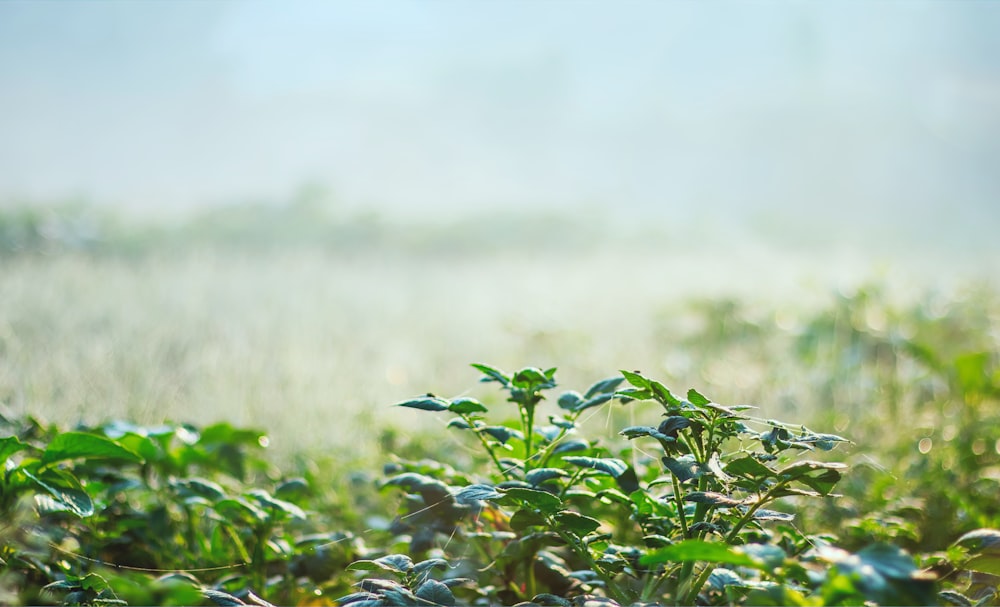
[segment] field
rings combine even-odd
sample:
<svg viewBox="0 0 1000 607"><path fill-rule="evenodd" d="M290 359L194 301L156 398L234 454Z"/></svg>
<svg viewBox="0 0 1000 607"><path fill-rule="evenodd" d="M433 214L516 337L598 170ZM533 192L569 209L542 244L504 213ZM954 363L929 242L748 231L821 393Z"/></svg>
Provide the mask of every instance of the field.
<svg viewBox="0 0 1000 607"><path fill-rule="evenodd" d="M350 226L351 246L325 246L322 233L261 243L253 225L207 238L193 222L180 237L168 231L91 247L8 236L0 273L0 399L6 407L8 474L3 494L8 516L34 521L48 541L34 543L11 528L4 530L4 602L57 602L237 600L324 604L349 594L363 575L397 575L396 586L368 582L352 601L389 605L415 595L431 604L564 600L582 594L677 602L830 604L996 601L997 538L955 547L962 534L1000 526L1000 294L996 291L997 259L967 251L907 253L794 246L636 230L608 239L544 241L556 221L549 217L539 230L502 237L461 225L398 239L393 229ZM796 527L761 523L749 536L722 500L689 512L702 531L640 523L644 491L680 498L687 485L657 485L657 478L684 476L659 466L653 448L617 434L624 428L660 423L658 411L607 400L579 411L554 405L563 390L580 391L622 370L642 372L622 385L642 392L653 377L680 395L692 388L723 405L754 404L753 423L778 419L807 444L810 431L850 439L811 457L848 464L833 498L790 493L776 508L797 513ZM644 490L606 483L599 467L577 475L570 457L535 487L560 488L564 504L548 513L533 494L461 493L471 486L491 487L505 479L487 468L501 450L529 476L545 438L532 446L534 403L506 403L469 363L485 363L504 370L557 368L557 389L532 375L502 374L501 387L552 394L538 406L592 438L586 456L629 463ZM407 473L477 503L500 503L473 521L437 517L423 547L403 522L435 505ZM717 461L728 467L696 479L704 495L750 491L731 478L755 439L720 424ZM470 441L434 411L444 408L480 419L459 405L463 396L483 401L486 420L521 431L521 437ZM869 560L872 545L908 550L872 561L897 567L874 582L833 557L809 555L822 541ZM193 460L172 461L183 438L180 424L191 429L228 428L218 444L189 442ZM680 409L654 390L645 397L688 425L724 423L701 409ZM746 545L782 546L784 574L762 568ZM73 428L101 437L101 447L51 447ZM515 554L514 545L548 525L560 539ZM447 560L450 570L433 562L418 574L385 555L406 552L414 558ZM611 558L622 545L651 552L641 567ZM570 490L604 491L602 507L574 502ZM239 470L212 459L220 443L238 456ZM139 528L156 515L164 531L154 543ZM710 465L705 445L665 455L701 457ZM668 546L688 546L696 556L663 552L656 535ZM151 542L147 551L120 545L115 537ZM611 511L619 495L632 510L631 518ZM144 456L141 469L125 456L109 443ZM554 578L561 567L597 575ZM424 405L392 406L427 393ZM594 540L590 520L610 537ZM24 449L40 450L37 470ZM634 573L641 592L622 581ZM825 497L833 486L809 485ZM114 431L114 419L136 425ZM447 577L479 579L447 584Z"/></svg>

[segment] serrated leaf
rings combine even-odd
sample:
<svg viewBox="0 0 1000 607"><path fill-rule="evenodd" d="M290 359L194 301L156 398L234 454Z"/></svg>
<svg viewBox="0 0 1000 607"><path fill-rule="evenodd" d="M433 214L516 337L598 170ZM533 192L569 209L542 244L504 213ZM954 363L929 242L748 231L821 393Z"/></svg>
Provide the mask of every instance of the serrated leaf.
<svg viewBox="0 0 1000 607"><path fill-rule="evenodd" d="M657 549L639 558L642 565L653 565L671 562L713 562L759 569L763 569L763 564L737 548L721 543L698 540L685 540L666 547Z"/></svg>
<svg viewBox="0 0 1000 607"><path fill-rule="evenodd" d="M615 458L598 458L582 456L568 456L563 458L564 462L581 467L591 469L608 474L616 478L622 475L628 469L628 465L622 460Z"/></svg>
<svg viewBox="0 0 1000 607"><path fill-rule="evenodd" d="M420 585L414 594L419 598L435 604L450 607L456 604L455 598L449 587L442 583L432 579L428 579Z"/></svg>
<svg viewBox="0 0 1000 607"><path fill-rule="evenodd" d="M435 412L449 410L449 404L446 400L436 397L423 397L402 402L397 404L396 406Z"/></svg>
<svg viewBox="0 0 1000 607"><path fill-rule="evenodd" d="M452 400L448 407L449 410L455 413L462 414L467 414L487 412L489 409L477 400L470 398L461 398Z"/></svg>
<svg viewBox="0 0 1000 607"><path fill-rule="evenodd" d="M625 377L612 377L597 382L590 387L584 394L584 399L589 399L599 394L613 394L619 385L624 381Z"/></svg>
<svg viewBox="0 0 1000 607"><path fill-rule="evenodd" d="M579 537L583 537L599 528L601 524L599 520L571 511L563 511L555 514L553 517L555 521L562 529L570 531Z"/></svg>
<svg viewBox="0 0 1000 607"><path fill-rule="evenodd" d="M56 435L46 447L41 456L42 463L46 465L61 461L78 458L99 459L111 459L139 463L143 462L142 458L136 453L105 437L81 432L65 432Z"/></svg>

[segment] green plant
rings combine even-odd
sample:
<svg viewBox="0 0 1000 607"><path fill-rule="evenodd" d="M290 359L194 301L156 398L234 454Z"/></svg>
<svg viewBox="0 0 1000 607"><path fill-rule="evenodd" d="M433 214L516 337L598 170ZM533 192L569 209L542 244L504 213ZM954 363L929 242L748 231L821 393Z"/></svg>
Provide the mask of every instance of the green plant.
<svg viewBox="0 0 1000 607"><path fill-rule="evenodd" d="M383 486L404 490L400 514L389 532L408 535L410 554L457 557L456 571L474 574L481 597L513 603L537 596L601 593L620 603L663 600L681 604L713 604L745 599L752 591L774 597L777 591L842 599L855 593L832 594L855 561L878 564L896 578L880 599L925 598L930 588L910 559L910 568L888 561L910 557L876 549L856 556L834 550L821 538L806 539L790 525L795 516L786 507L803 500L829 498L845 467L839 463L800 458L803 453L832 450L844 438L746 414L752 407L719 405L692 389L681 399L659 382L634 371L596 383L583 393L563 392L546 423L538 424L540 406L555 385L555 369L526 368L510 374L489 365L475 364L486 382L497 382L516 409L516 418L494 424L486 420L491 408L472 398L445 399L431 394L399 404L404 407L456 415L447 426L472 435L490 472L482 476L458 472L440 461L395 462ZM578 436L582 413L615 400L625 403L655 402L665 418L656 425L627 427L619 433L630 443L609 446ZM352 595L351 600L376 600L369 594ZM659 455L646 450L654 444Z"/></svg>

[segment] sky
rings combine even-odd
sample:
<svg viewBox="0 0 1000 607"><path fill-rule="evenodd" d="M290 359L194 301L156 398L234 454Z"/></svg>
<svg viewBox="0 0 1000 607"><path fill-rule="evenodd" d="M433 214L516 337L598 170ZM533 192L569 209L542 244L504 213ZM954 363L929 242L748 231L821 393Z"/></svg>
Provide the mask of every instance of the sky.
<svg viewBox="0 0 1000 607"><path fill-rule="evenodd" d="M889 227L904 217L931 227L1000 226L1000 2L756 2L548 1L461 2L449 0L363 2L107 1L56 2L8 0L0 4L0 200L45 203L73 197L136 209L187 209L209 204L286 200L306 186L323 188L337 204L406 216L464 213L494 208L608 209L659 217L740 222L862 220Z"/></svg>

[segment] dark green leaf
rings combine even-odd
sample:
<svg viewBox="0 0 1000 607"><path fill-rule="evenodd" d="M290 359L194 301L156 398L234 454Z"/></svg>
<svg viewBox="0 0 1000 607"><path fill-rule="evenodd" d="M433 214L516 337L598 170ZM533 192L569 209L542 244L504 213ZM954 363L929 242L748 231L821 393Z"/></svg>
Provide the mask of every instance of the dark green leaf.
<svg viewBox="0 0 1000 607"><path fill-rule="evenodd" d="M20 471L38 486L46 491L49 495L41 494L35 496L36 506L42 513L69 512L81 517L87 517L93 515L95 511L93 503L90 497L78 483L69 484L65 478L53 478L47 477L43 480L24 469Z"/></svg>
<svg viewBox="0 0 1000 607"><path fill-rule="evenodd" d="M143 461L139 455L110 439L97 435L79 432L65 432L57 435L50 441L41 456L41 460L45 465L65 460L78 458L99 459L113 459L139 463Z"/></svg>
<svg viewBox="0 0 1000 607"><path fill-rule="evenodd" d="M234 607L244 605L246 604L236 597L227 593L220 591L207 588L203 590L204 596L216 605L220 607Z"/></svg>
<svg viewBox="0 0 1000 607"><path fill-rule="evenodd" d="M627 464L622 460L615 458L597 458L581 456L568 456L563 458L563 461L581 467L596 470L610 475L617 478L623 474L628 468Z"/></svg>
<svg viewBox="0 0 1000 607"><path fill-rule="evenodd" d="M409 556L401 554L392 554L374 560L374 562L386 570L398 573L406 573L412 570L414 565Z"/></svg>
<svg viewBox="0 0 1000 607"><path fill-rule="evenodd" d="M579 403L584 402L584 398L577 392L573 391L567 391L560 395L557 402L558 406L562 409L570 411L573 411Z"/></svg>
<svg viewBox="0 0 1000 607"><path fill-rule="evenodd" d="M690 426L691 424L690 420L683 416L670 416L663 420L660 424L657 429L658 432L670 437L676 439L680 430L684 429Z"/></svg>
<svg viewBox="0 0 1000 607"><path fill-rule="evenodd" d="M840 470L846 469L846 465L839 463L808 461L803 461L791 465L779 471L779 477L784 479L797 481L813 489L823 495L827 495L841 478Z"/></svg>
<svg viewBox="0 0 1000 607"><path fill-rule="evenodd" d="M602 524L597 519L574 512L570 511L562 511L554 515L555 522L564 530L569 531L579 537L583 537L597 529Z"/></svg>
<svg viewBox="0 0 1000 607"><path fill-rule="evenodd" d="M436 397L423 397L402 402L397 404L396 406L411 408L427 411L432 411L434 412L448 410L450 404L446 400Z"/></svg>
<svg viewBox="0 0 1000 607"><path fill-rule="evenodd" d="M663 465L682 483L693 479L700 478L704 473L702 467L692 455L686 455L677 459L666 457L660 458Z"/></svg>
<svg viewBox="0 0 1000 607"><path fill-rule="evenodd" d="M533 489L519 488L516 487L505 490L505 499L512 500L522 503L537 509L543 512L550 513L556 512L562 508L562 500L557 496L547 492Z"/></svg>
<svg viewBox="0 0 1000 607"><path fill-rule="evenodd" d="M488 365L476 363L471 365L486 376L481 380L485 382L491 381L495 381L506 387L510 385L511 381L509 376L499 369Z"/></svg>
<svg viewBox="0 0 1000 607"><path fill-rule="evenodd" d="M686 540L653 551L641 557L639 562L645 565L653 565L671 562L710 562L762 569L764 565L736 547L731 547L723 543L701 541L703 540Z"/></svg>
<svg viewBox="0 0 1000 607"><path fill-rule="evenodd" d="M516 372L511 379L511 383L517 387L526 390L530 390L551 385L550 378L541 370L534 367L526 367Z"/></svg>
<svg viewBox="0 0 1000 607"><path fill-rule="evenodd" d="M556 478L569 476L569 474L562 469L552 468L539 468L529 472L525 477L525 480L532 485L535 486L539 485L545 482Z"/></svg>
<svg viewBox="0 0 1000 607"><path fill-rule="evenodd" d="M531 509L519 509L511 517L509 521L510 528L517 532L523 531L529 527L536 526L547 526L548 522L543 515Z"/></svg>
<svg viewBox="0 0 1000 607"><path fill-rule="evenodd" d="M578 404L574 410L576 412L581 412L587 409L602 405L608 402L614 398L614 394L599 394Z"/></svg>
<svg viewBox="0 0 1000 607"><path fill-rule="evenodd" d="M774 475L775 473L752 456L748 455L729 462L724 468L727 473L734 476L759 480L765 479Z"/></svg>
<svg viewBox="0 0 1000 607"><path fill-rule="evenodd" d="M505 443L512 437L522 440L524 439L523 434L519 431L503 426L488 426L481 429L480 431L490 435L492 437L501 443Z"/></svg>
<svg viewBox="0 0 1000 607"><path fill-rule="evenodd" d="M470 429L473 427L464 420L465 419L460 418L454 418L449 421L446 427L451 428L453 427L461 429Z"/></svg>
<svg viewBox="0 0 1000 607"><path fill-rule="evenodd" d="M419 586L415 593L417 597L435 604L445 606L454 606L456 603L455 598L449 587L442 583L432 579L428 579Z"/></svg>
<svg viewBox="0 0 1000 607"><path fill-rule="evenodd" d="M650 380L649 386L654 396L658 400L668 405L676 407L681 407L682 403L677 397L672 394L668 388L658 381Z"/></svg>
<svg viewBox="0 0 1000 607"><path fill-rule="evenodd" d="M253 489L248 492L249 496L254 498L261 506L270 510L276 513L281 513L294 518L302 520L306 518L305 512L301 508L294 504L287 501L275 498L262 489Z"/></svg>
<svg viewBox="0 0 1000 607"><path fill-rule="evenodd" d="M565 453L570 452L585 451L590 448L590 444L586 441L582 439L572 439L568 440L565 440L559 443L553 451L555 453Z"/></svg>
<svg viewBox="0 0 1000 607"><path fill-rule="evenodd" d="M431 558L433 559L428 559L415 564L412 568L412 573L415 575L419 575L431 569L444 569L448 567L448 562L443 559L437 558Z"/></svg>
<svg viewBox="0 0 1000 607"><path fill-rule="evenodd" d="M460 414L466 414L486 412L489 410L484 405L477 400L470 398L461 398L452 400L448 408L452 412Z"/></svg>
<svg viewBox="0 0 1000 607"><path fill-rule="evenodd" d="M972 607L976 604L972 599L956 591L949 590L939 591L938 596L952 605L960 607Z"/></svg>
<svg viewBox="0 0 1000 607"><path fill-rule="evenodd" d="M594 384L585 392L584 397L585 399L589 399L599 394L613 394L619 385L624 381L624 377L613 377L599 381Z"/></svg>

